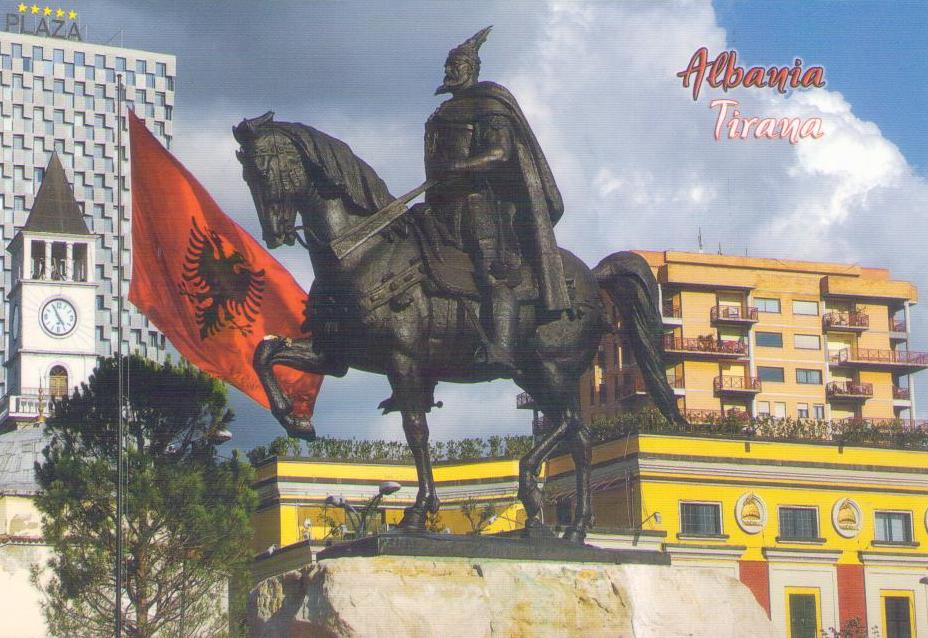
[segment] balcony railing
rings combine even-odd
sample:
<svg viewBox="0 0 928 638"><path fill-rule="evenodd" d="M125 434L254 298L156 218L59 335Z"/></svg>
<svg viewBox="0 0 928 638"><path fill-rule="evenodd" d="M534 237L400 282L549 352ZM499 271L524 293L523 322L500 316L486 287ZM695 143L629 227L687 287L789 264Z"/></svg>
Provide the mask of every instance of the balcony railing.
<svg viewBox="0 0 928 638"><path fill-rule="evenodd" d="M826 384L826 394L829 398L838 399L846 398L849 399L865 399L873 396L873 385L870 383L862 383L850 381L837 381Z"/></svg>
<svg viewBox="0 0 928 638"><path fill-rule="evenodd" d="M894 386L893 389L893 398L897 400L911 400L911 395L910 388Z"/></svg>
<svg viewBox="0 0 928 638"><path fill-rule="evenodd" d="M665 317L678 319L682 318L682 306L678 303L675 304L672 300L664 300L662 307L662 315Z"/></svg>
<svg viewBox="0 0 928 638"><path fill-rule="evenodd" d="M928 353L904 350L893 350L858 348L853 351L846 348L830 354L830 362L836 364L878 364L919 368L928 367Z"/></svg>
<svg viewBox="0 0 928 638"><path fill-rule="evenodd" d="M725 375L714 377L713 387L715 392L757 393L762 391L762 381L757 377Z"/></svg>
<svg viewBox="0 0 928 638"><path fill-rule="evenodd" d="M523 392L516 396L517 409L534 409L535 405L533 397L527 392Z"/></svg>
<svg viewBox="0 0 928 638"><path fill-rule="evenodd" d="M708 336L689 338L672 335L664 335L663 346L665 351L693 353L740 358L747 357L748 347L745 342L733 340L723 340Z"/></svg>
<svg viewBox="0 0 928 638"><path fill-rule="evenodd" d="M758 308L746 306L744 307L738 306L716 305L710 309L710 321L716 322L754 323L758 321Z"/></svg>
<svg viewBox="0 0 928 638"><path fill-rule="evenodd" d="M823 324L825 329L836 330L861 331L869 328L869 315L862 312L828 312L823 317Z"/></svg>

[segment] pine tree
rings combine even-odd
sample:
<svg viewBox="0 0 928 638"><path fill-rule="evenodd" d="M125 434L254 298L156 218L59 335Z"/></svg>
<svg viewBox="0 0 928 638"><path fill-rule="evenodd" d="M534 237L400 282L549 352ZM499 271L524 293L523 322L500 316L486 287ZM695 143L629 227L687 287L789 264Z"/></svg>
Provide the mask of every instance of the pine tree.
<svg viewBox="0 0 928 638"><path fill-rule="evenodd" d="M236 455L222 460L210 443L210 435L225 428L234 416L227 408L224 385L187 365L161 365L136 357L125 358L127 397L126 417L128 478L125 525L125 586L122 611L126 636L142 638L153 636L221 636L230 634L229 617L240 618L243 595L233 596L226 610L227 590L245 592L234 584L246 582L251 536L250 517L258 500L251 486L254 475L250 464ZM35 471L41 490L36 503L44 518L43 534L53 551L43 583L45 598L43 606L49 631L56 636L113 636L116 547L115 500L118 418L118 360L103 359L87 384L55 405L46 428L52 439Z"/></svg>

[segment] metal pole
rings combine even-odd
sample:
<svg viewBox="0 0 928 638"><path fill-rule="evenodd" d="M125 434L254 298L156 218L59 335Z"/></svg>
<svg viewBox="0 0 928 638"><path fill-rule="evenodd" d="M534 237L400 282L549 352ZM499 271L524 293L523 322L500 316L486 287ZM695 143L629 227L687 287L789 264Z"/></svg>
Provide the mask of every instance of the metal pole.
<svg viewBox="0 0 928 638"><path fill-rule="evenodd" d="M123 78L121 74L117 76L117 232L118 236L117 271L117 346L116 352L118 369L118 412L116 514L115 600L115 638L122 638L123 632L122 603L122 593L124 586L124 536L123 523L125 506L126 466L124 407L125 402L124 387L124 365L122 353L123 333L123 195L123 123L124 93Z"/></svg>

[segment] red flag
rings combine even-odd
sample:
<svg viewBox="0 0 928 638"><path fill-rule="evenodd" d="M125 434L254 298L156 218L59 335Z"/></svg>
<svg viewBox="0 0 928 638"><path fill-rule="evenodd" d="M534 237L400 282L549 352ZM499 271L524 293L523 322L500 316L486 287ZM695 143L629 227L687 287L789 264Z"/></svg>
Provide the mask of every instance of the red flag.
<svg viewBox="0 0 928 638"><path fill-rule="evenodd" d="M306 294L289 273L255 239L227 216L185 167L164 148L130 110L128 115L131 147L133 272L128 299L163 332L184 357L207 373L227 381L267 408L268 398L251 364L255 348L265 335L300 337ZM310 416L323 377L281 367L276 370L279 381L300 415Z"/></svg>

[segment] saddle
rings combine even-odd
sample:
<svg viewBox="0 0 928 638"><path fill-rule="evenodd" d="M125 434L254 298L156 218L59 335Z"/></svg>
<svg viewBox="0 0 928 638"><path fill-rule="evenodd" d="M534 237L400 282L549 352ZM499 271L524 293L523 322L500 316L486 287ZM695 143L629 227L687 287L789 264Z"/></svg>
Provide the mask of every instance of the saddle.
<svg viewBox="0 0 928 638"><path fill-rule="evenodd" d="M473 261L469 255L458 247L442 239L442 233L438 223L432 218L425 204L417 204L408 211L406 222L419 247L425 273L433 292L443 296L460 297L480 300L481 294ZM508 275L512 287L519 302L525 303L534 302L539 298L538 287L531 266L523 262L520 268Z"/></svg>

